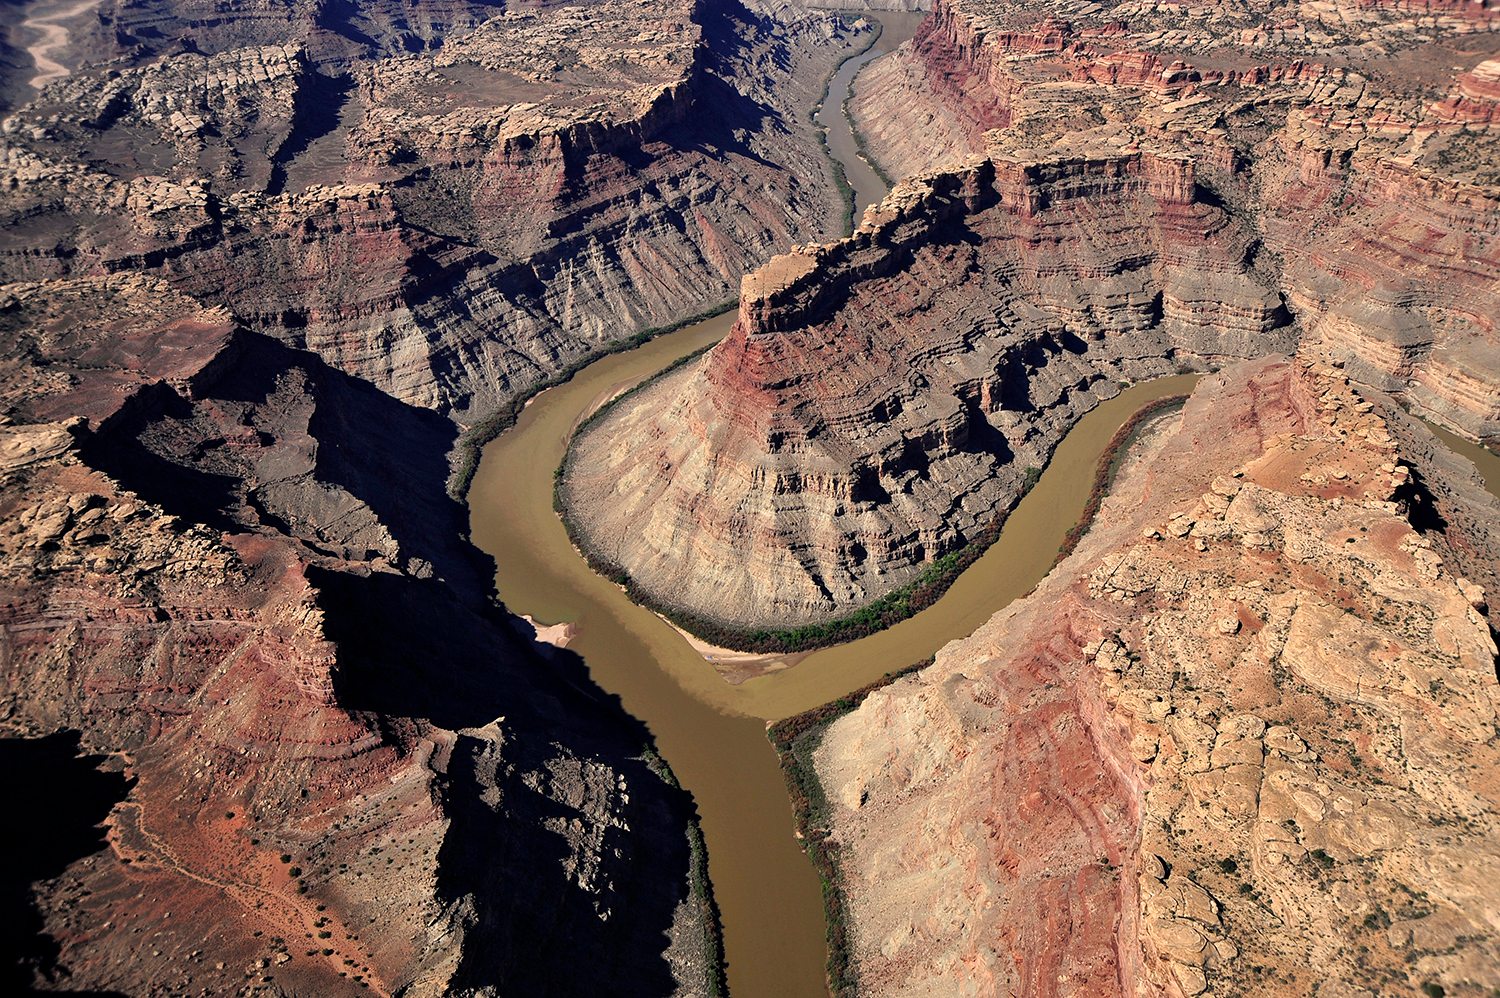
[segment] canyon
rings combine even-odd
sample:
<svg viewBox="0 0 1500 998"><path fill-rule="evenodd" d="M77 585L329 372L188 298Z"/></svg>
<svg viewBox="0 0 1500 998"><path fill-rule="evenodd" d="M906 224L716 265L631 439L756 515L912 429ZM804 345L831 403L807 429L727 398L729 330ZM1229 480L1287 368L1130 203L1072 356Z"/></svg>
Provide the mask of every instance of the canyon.
<svg viewBox="0 0 1500 998"><path fill-rule="evenodd" d="M1081 545L1033 593L939 653L933 665L880 689L815 736L809 751L828 800L828 835L840 864L851 929L851 974L861 994L992 993L1059 994L1486 994L1500 958L1491 884L1500 856L1495 785L1496 652L1485 593L1494 591L1500 501L1386 395L1353 386L1344 371L1319 363L1275 358L1233 367L1202 382L1182 412L1164 419L1139 443Z"/></svg>
<svg viewBox="0 0 1500 998"><path fill-rule="evenodd" d="M1495 319L1497 191L1491 127L1494 15L1472 4L1428 18L1400 7L1360 4L1326 33L1249 40L1236 19L1087 6L1045 17L1001 2L938 4L911 44L862 75L850 108L874 159L905 180L845 240L799 247L744 278L737 329L715 352L591 425L571 457L562 496L581 545L690 627L736 631L826 621L910 583L931 560L960 549L1010 505L1065 426L1121 382L1304 346L1343 361L1353 376L1471 439L1493 440L1500 428Z"/></svg>
<svg viewBox="0 0 1500 998"><path fill-rule="evenodd" d="M454 4L440 43L356 26L271 18L255 6L237 7L234 16L198 18L190 5L170 5L170 24L147 16L154 8L106 4L98 15L114 34L113 46L94 51L83 31L77 49L94 60L12 109L0 136L7 176L0 267L6 281L52 280L124 270L152 273L180 291L230 308L242 322L406 401L471 421L607 343L642 328L663 325L730 297L746 269L796 238L835 235L839 206L829 163L806 116L843 45L859 32L840 16L797 11L783 23L741 7L665 2L645 8L562 5L501 15L485 4ZM360 11L405 22L402 5L370 4ZM182 39L171 54L152 40L168 35Z"/></svg>
<svg viewBox="0 0 1500 998"><path fill-rule="evenodd" d="M0 519L0 729L8 762L54 775L15 785L44 816L57 797L55 835L19 836L4 904L21 931L6 942L7 989L206 993L640 993L722 992L723 960L694 808L641 725L592 685L585 665L493 600L490 564L470 544L458 477L475 423L609 345L727 298L748 266L794 240L836 233L842 201L809 114L834 66L874 35L872 24L830 12L753 10L735 4L565 5L509 11L483 3L326 5L103 3L90 10L41 5L4 22L0 188Z"/></svg>
<svg viewBox="0 0 1500 998"><path fill-rule="evenodd" d="M1473 0L1316 0L1285 6L947 0L872 4L891 16L740 0L561 3L43 0L0 10L0 745L7 797L31 817L8 823L6 990L208 994L1445 994L1481 998L1500 977L1497 632L1500 501L1454 443L1491 473L1500 429L1496 11ZM830 648L739 655L733 637L814 628L905 593L947 564L967 565L907 619ZM1132 420L1144 404L1190 392L1186 405Z"/></svg>

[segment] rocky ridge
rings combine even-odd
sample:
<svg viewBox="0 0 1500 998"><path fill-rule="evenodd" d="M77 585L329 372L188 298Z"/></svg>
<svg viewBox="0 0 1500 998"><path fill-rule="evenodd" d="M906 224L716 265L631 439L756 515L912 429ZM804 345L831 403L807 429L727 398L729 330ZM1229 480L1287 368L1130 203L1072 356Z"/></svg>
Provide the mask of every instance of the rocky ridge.
<svg viewBox="0 0 1500 998"><path fill-rule="evenodd" d="M868 132L873 151L891 170L918 169L843 242L799 248L743 281L740 327L716 352L594 428L579 443L566 489L578 536L660 602L740 628L824 620L894 590L1006 507L1073 417L1114 383L1298 346L1340 360L1358 381L1398 395L1413 409L1480 439L1500 433L1496 226L1500 189L1490 167L1494 17L1473 5L1431 14L1367 4L1300 37L1259 9L1240 17L1154 8L1065 6L1044 17L1012 4L940 3L913 41L870 71L907 74L909 86L866 81L864 114L933 149L902 149Z"/></svg>
<svg viewBox="0 0 1500 998"><path fill-rule="evenodd" d="M1493 163L1497 17L1483 3L1424 8L1388 3L1307 4L1285 19L1280 8L1254 6L1236 14L1212 8L1195 16L1139 5L1060 4L1043 17L1015 4L959 1L939 3L911 46L870 69L851 108L875 156L896 173L918 172L999 146L1052 145L1096 120L1126 121L1195 160L1205 183L1263 237L1265 249L1283 263L1277 282L1310 336L1351 364L1351 372L1475 438L1500 435L1492 371L1496 368L1493 230L1500 178Z"/></svg>
<svg viewBox="0 0 1500 998"><path fill-rule="evenodd" d="M921 570L923 563L962 546L1016 499L1029 468L1040 468L1070 422L1120 385L1294 343L1285 309L1254 257L1254 235L1199 192L1191 161L1145 147L1127 132L1105 128L1073 143L1070 155L998 156L900 184L849 240L778 258L744 281L739 321L728 339L701 362L643 392L581 436L567 465L563 496L588 548L623 567L647 591L672 604L735 624L817 620L884 593Z"/></svg>
<svg viewBox="0 0 1500 998"><path fill-rule="evenodd" d="M109 51L47 87L0 124L6 240L0 241L0 279L33 281L128 270L162 278L180 292L231 309L240 321L418 405L479 416L605 343L700 310L705 302L729 297L746 269L797 239L830 234L839 214L832 176L805 116L845 42L862 29L833 14L789 10L774 17L736 5L665 0L645 7L557 5L526 12L489 11L464 30L414 54L381 48L336 60L295 18L271 33L242 24L229 35L202 38L203 52Z"/></svg>
<svg viewBox="0 0 1500 998"><path fill-rule="evenodd" d="M705 994L716 974L712 921L686 831L692 808L650 754L647 732L591 693L577 659L530 642L527 629L490 604L488 570L461 541L465 510L443 493L453 426L182 298L135 274L10 288L3 321L29 361L5 372L6 421L0 427L3 728L9 738L78 731L80 748L129 780L104 804L106 840L61 856L11 916L23 921L33 900L50 947L26 951L4 971L8 986L145 992L167 987L183 993L451 993L503 986L571 994L597 987Z"/></svg>
<svg viewBox="0 0 1500 998"><path fill-rule="evenodd" d="M1126 469L1083 544L1030 595L939 653L934 664L877 692L829 727L814 758L831 808L861 994L989 993L1304 994L1487 993L1500 961L1492 870L1500 864L1499 801L1494 783L1500 703L1485 591L1468 576L1473 565L1492 575L1496 557L1441 514L1474 499L1467 517L1494 522L1500 501L1472 496L1472 470L1414 465L1398 440L1410 431L1380 416L1391 404L1330 367L1272 359L1235 367L1201 384L1183 413L1158 430Z"/></svg>
<svg viewBox="0 0 1500 998"><path fill-rule="evenodd" d="M491 570L466 543L467 513L445 491L462 426L612 339L705 307L771 250L828 231L840 213L828 162L805 119L839 53L864 30L835 14L688 2L505 9L480 3L257 4L105 3L68 19L59 75L35 93L10 90L0 133L0 327L13 347L0 362L2 750L14 771L62 743L74 746L48 793L75 800L91 782L111 789L56 816L58 848L26 851L0 890L22 952L4 965L7 987L210 993L708 992L722 970L691 805L650 750L649 734L593 689L577 657L532 641L530 628L493 603ZM21 53L0 39L5 81Z"/></svg>

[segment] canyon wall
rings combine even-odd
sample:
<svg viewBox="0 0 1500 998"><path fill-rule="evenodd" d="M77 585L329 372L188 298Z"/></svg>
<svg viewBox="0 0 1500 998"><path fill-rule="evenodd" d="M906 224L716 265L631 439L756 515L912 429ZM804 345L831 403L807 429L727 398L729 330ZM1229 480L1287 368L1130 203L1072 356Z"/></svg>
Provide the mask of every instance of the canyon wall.
<svg viewBox="0 0 1500 998"><path fill-rule="evenodd" d="M83 769L17 806L57 824L50 802L81 796L92 764L123 777L92 814L60 827L51 842L10 858L24 889L3 899L16 931L5 948L7 985L138 993L447 993L504 987L542 994L614 990L706 994L718 972L706 886L688 834L693 808L650 753L648 732L590 690L581 661L531 640L529 630L490 603L490 570L462 540L466 510L444 493L452 423L405 403L136 274L9 287L2 325L24 359L4 372L7 421L0 428L3 744L8 761L57 731L75 732Z"/></svg>
<svg viewBox="0 0 1500 998"><path fill-rule="evenodd" d="M1252 237L1220 208L1198 198L1191 162L1142 150L1125 135L1101 133L1066 157L992 159L902 184L849 240L780 257L745 281L739 320L729 338L703 360L635 395L581 437L565 469L563 497L588 549L619 566L662 601L729 624L817 621L911 578L928 561L962 546L1012 503L1029 468L1041 467L1071 421L1121 384L1291 343L1281 302L1251 260Z"/></svg>
<svg viewBox="0 0 1500 998"><path fill-rule="evenodd" d="M898 177L951 164L996 145L1009 148L1052 142L1101 121L1128 122L1197 161L1203 181L1256 231L1280 264L1277 284L1312 338L1350 362L1351 372L1473 438L1500 436L1500 410L1494 386L1497 259L1493 241L1500 200L1493 148L1499 62L1495 34L1500 18L1484 4L1458 4L1429 9L1390 3L1335 3L1339 18L1276 20L1281 8L1255 4L1238 20L1211 8L1199 16L1129 6L1038 13L1023 6L988 0L944 0L910 45L875 64L862 78L851 111L873 158Z"/></svg>
<svg viewBox="0 0 1500 998"><path fill-rule="evenodd" d="M179 11L185 42L165 53L135 38L168 30L142 27L143 9L99 13L117 47L48 86L0 127L0 154L9 182L0 198L6 233L0 244L0 280L38 280L127 271L157 275L181 292L231 308L244 324L371 382L402 400L461 416L481 415L601 346L731 297L744 272L797 239L832 235L840 210L829 165L806 116L855 27L836 14L789 10L781 21L732 3L661 0L648 5L559 5L510 13L474 5L440 47L363 36L352 26L311 28L296 16L273 27L238 9L218 30ZM321 41L332 32L357 54L334 59Z"/></svg>
<svg viewBox="0 0 1500 998"><path fill-rule="evenodd" d="M1202 381L1183 412L1164 419L1139 444L1082 545L1028 596L939 653L934 664L879 691L828 728L815 755L839 864L859 993L1163 994L1485 994L1500 972L1500 930L1493 887L1500 872L1496 648L1471 567L1493 576L1496 548L1460 522L1500 523L1500 501L1478 487L1471 465L1408 463L1434 444L1424 429L1383 419L1391 400L1351 385L1342 371L1268 358Z"/></svg>
<svg viewBox="0 0 1500 998"><path fill-rule="evenodd" d="M1106 8L1044 16L1009 3L940 2L913 42L875 64L854 107L858 121L904 139L891 145L866 129L874 157L896 170L918 169L843 242L803 247L744 279L738 328L706 360L630 400L581 437L568 471L563 495L579 539L656 601L715 627L772 627L822 621L895 590L1006 510L1068 424L1116 382L1294 348L1344 363L1351 376L1476 439L1500 436L1500 296L1500 175L1493 171L1494 15L1479 7L1429 16L1382 4L1351 9L1347 25L1292 37L1285 26L1252 30L1218 13Z"/></svg>
<svg viewBox="0 0 1500 998"><path fill-rule="evenodd" d="M649 733L596 691L577 657L544 644L492 600L492 568L466 543L467 511L445 491L463 425L607 343L727 298L751 264L798 239L830 235L841 210L827 160L807 119L825 77L859 31L838 15L794 9L772 15L730 3L560 4L509 10L483 3L106 3L68 18L60 77L29 93L29 36L7 15L0 53L8 109L0 134L0 446L0 744L14 798L37 811L0 891L12 925L2 979L9 989L208 993L708 993L723 969L691 804L651 750Z"/></svg>

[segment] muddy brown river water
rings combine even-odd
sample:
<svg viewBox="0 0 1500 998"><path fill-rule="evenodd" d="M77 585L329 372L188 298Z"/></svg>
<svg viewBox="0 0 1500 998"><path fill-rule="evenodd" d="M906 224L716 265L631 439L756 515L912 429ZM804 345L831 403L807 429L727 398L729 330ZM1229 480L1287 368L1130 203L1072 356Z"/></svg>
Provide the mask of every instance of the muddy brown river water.
<svg viewBox="0 0 1500 998"><path fill-rule="evenodd" d="M1065 438L1035 489L1014 511L999 541L932 607L904 623L862 640L811 654L794 668L731 686L665 622L630 601L618 587L592 572L572 546L552 506L553 471L560 465L572 427L598 401L725 335L735 317L728 313L592 364L567 384L544 392L526 409L516 426L486 447L469 496L474 541L497 561L497 592L511 610L547 623L572 622L577 632L569 647L583 657L595 682L650 727L662 755L697 802L708 850L710 875L722 914L730 988L737 997L824 995L825 927L818 879L793 836L792 812L775 753L765 734L765 723L809 709L930 655L950 640L966 636L996 611L1030 590L1049 568L1064 534L1082 512L1098 459L1116 429L1146 401L1188 389L1192 376L1167 378L1129 389L1085 417Z"/></svg>
<svg viewBox="0 0 1500 998"><path fill-rule="evenodd" d="M731 686L663 620L631 602L617 586L593 573L573 547L553 508L553 473L562 461L573 426L601 401L726 335L736 317L731 312L661 337L633 351L602 358L565 384L538 395L514 427L486 447L469 494L473 540L497 561L497 591L510 609L545 624L570 622L577 633L568 647L583 657L595 682L651 728L659 751L697 803L708 852L709 872L722 917L729 986L736 998L793 998L825 994L826 928L818 878L793 835L793 815L774 750L765 735L766 722L805 711L930 655L950 640L965 637L1000 608L1029 591L1049 569L1063 536L1081 515L1099 457L1118 427L1149 400L1186 391L1194 377L1167 378L1128 390L1082 419L1060 446L1036 487L1012 514L999 541L933 606L904 623L862 640L812 653L793 668ZM869 52L845 64L835 76L825 104L830 144L855 188L857 211L885 194L885 185L859 156L847 120L839 113L851 82L862 66L911 36L922 15L878 13L883 34Z"/></svg>
<svg viewBox="0 0 1500 998"><path fill-rule="evenodd" d="M1010 516L1000 538L935 605L895 627L855 642L813 653L793 667L732 686L667 623L630 601L618 587L593 573L573 547L553 508L553 478L575 424L603 400L727 334L736 316L731 312L659 338L636 350L602 359L534 400L513 428L486 447L469 495L473 540L496 560L498 593L511 610L546 624L569 622L576 632L569 647L583 657L595 682L650 727L659 750L697 803L708 851L709 873L722 915L729 987L736 998L790 998L825 995L825 924L818 878L794 838L792 810L765 724L818 706L932 654L949 641L965 637L1005 605L1029 592L1049 569L1064 535L1082 514L1099 458L1118 427L1148 401L1189 391L1196 376L1165 378L1128 389L1084 417L1061 443L1037 485ZM845 63L836 74L819 118L855 192L856 215L887 190L876 172L862 159L841 106L859 69L912 36L923 15L878 13L883 35L868 52ZM1494 454L1440 434L1482 464L1487 478L1500 476Z"/></svg>

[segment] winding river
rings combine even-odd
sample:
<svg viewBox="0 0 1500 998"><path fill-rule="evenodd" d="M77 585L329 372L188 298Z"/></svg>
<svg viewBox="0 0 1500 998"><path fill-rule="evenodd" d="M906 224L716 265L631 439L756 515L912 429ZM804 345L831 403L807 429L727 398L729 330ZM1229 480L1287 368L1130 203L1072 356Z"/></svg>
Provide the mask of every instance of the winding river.
<svg viewBox="0 0 1500 998"><path fill-rule="evenodd" d="M1098 459L1116 429L1146 401L1186 390L1193 376L1166 378L1129 389L1083 418L1061 444L1038 484L1012 514L1000 539L933 607L877 635L808 655L798 666L731 686L676 631L591 570L572 546L552 506L553 470L560 465L573 425L601 400L726 334L735 316L728 314L661 337L632 352L606 357L529 405L515 427L486 447L469 495L473 540L496 560L498 594L510 609L546 623L570 621L577 633L569 648L584 657L594 681L650 727L659 750L697 802L708 850L710 875L722 914L729 983L735 996L824 995L825 927L818 879L792 834L792 814L775 753L765 734L765 722L807 710L928 656L952 639L964 637L1006 604L1029 591L1049 569L1063 536L1082 513Z"/></svg>
<svg viewBox="0 0 1500 998"><path fill-rule="evenodd" d="M831 80L824 100L814 119L823 128L830 152L838 160L853 191L854 203L854 218L857 222L866 207L882 199L889 189L876 168L864 157L850 121L844 111L855 77L871 62L911 39L926 15L922 12L879 12L861 15L880 22L881 31L875 42L862 53L847 60L840 66Z"/></svg>
<svg viewBox="0 0 1500 998"><path fill-rule="evenodd" d="M498 593L510 609L544 623L570 622L576 633L569 647L583 657L594 681L650 727L659 750L697 803L708 851L710 877L722 915L729 984L736 997L825 995L825 922L818 878L793 836L793 817L775 753L765 734L765 723L805 711L930 655L951 640L965 637L1001 608L1030 591L1050 568L1063 536L1082 514L1098 460L1117 428L1145 403L1191 389L1195 375L1165 378L1128 389L1081 419L1059 446L1035 488L1012 513L999 540L930 609L877 635L810 654L794 666L732 686L676 631L650 612L630 602L618 587L593 573L572 546L553 508L553 478L575 425L602 401L727 334L736 316L730 312L658 338L635 350L602 358L563 385L538 395L513 428L485 447L469 496L473 540L496 560ZM877 15L885 29L871 50L845 63L834 77L819 120L854 189L857 211L884 194L884 184L860 155L841 107L854 77L862 66L912 35L921 15Z"/></svg>
<svg viewBox="0 0 1500 998"><path fill-rule="evenodd" d="M1013 512L998 543L960 577L939 602L906 622L859 641L815 652L793 667L731 686L676 631L591 570L572 546L553 508L553 478L575 424L601 401L727 334L736 316L730 312L658 338L635 350L602 358L565 384L538 395L513 428L486 446L469 494L473 540L496 560L498 594L512 611L545 623L571 622L576 632L570 648L583 657L594 681L650 727L658 749L697 803L708 852L710 877L722 916L729 985L736 997L825 995L826 931L818 877L793 836L793 816L775 753L765 734L766 723L815 707L934 653L948 641L966 636L1003 606L1026 593L1048 572L1063 536L1082 514L1098 459L1117 428L1147 401L1187 390L1193 376L1172 377L1128 389L1081 420L1062 442L1034 490ZM904 21L884 37L888 44L909 36L918 19L898 14ZM828 105L841 107L852 73L830 90Z"/></svg>

